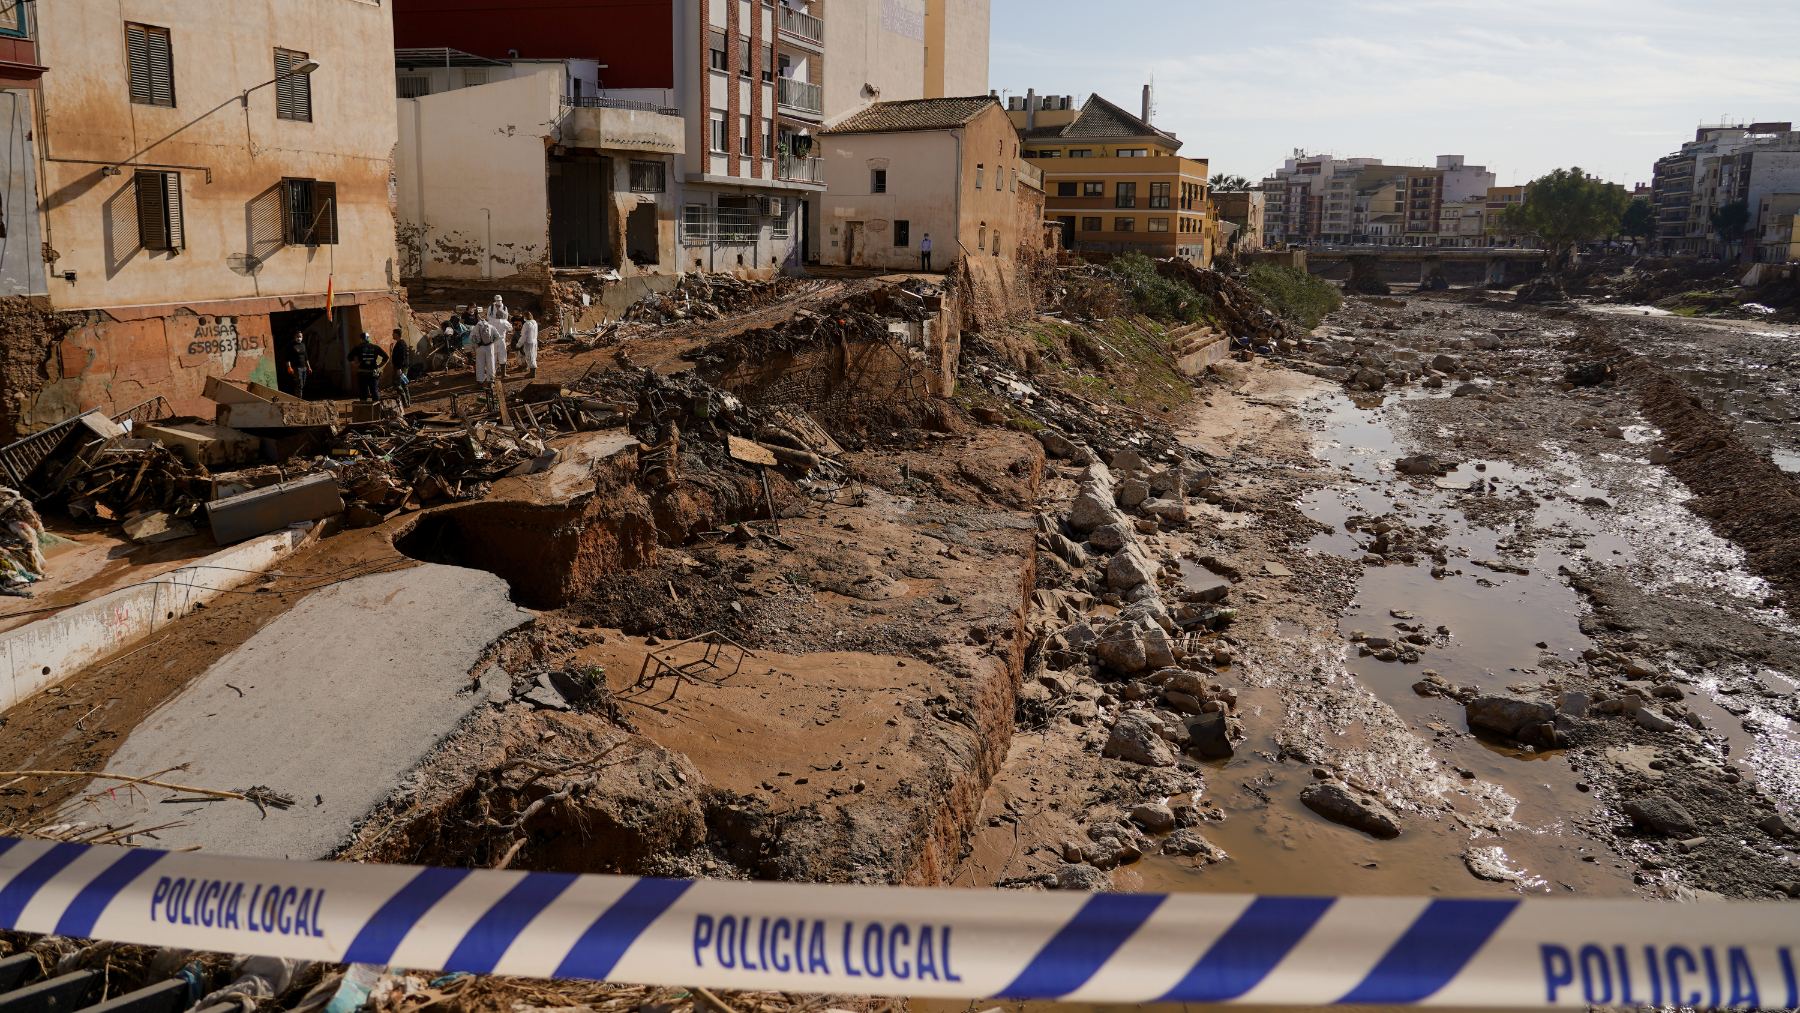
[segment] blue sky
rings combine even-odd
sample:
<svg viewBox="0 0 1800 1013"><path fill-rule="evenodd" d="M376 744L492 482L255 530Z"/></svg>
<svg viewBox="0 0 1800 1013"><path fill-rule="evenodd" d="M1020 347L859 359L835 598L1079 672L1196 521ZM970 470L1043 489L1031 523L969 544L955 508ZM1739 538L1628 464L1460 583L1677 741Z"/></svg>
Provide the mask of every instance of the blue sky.
<svg viewBox="0 0 1800 1013"><path fill-rule="evenodd" d="M1690 138L1697 123L1722 119L1800 120L1800 0L1274 0L1222 3L1211 0L992 0L991 86L1004 94L1101 94L1135 112L1146 80L1156 81L1156 124L1181 136L1187 156L1210 158L1212 170L1260 178L1298 148L1410 164L1429 163L1437 153L1458 153L1497 172L1500 184L1523 183L1553 168L1575 165L1618 182L1649 181L1653 160Z"/></svg>

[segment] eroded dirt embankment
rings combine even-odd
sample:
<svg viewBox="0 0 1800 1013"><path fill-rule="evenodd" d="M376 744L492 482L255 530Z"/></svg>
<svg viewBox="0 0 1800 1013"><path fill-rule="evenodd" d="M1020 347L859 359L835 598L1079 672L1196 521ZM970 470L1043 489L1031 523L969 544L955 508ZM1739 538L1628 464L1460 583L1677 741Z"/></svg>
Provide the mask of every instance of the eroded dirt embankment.
<svg viewBox="0 0 1800 1013"><path fill-rule="evenodd" d="M1591 330L1574 346L1585 353L1619 361L1623 377L1637 393L1645 418L1662 430L1669 454L1666 466L1695 494L1688 507L1707 519L1717 533L1744 549L1749 565L1782 593L1790 608L1800 607L1800 475L1780 469L1765 450L1746 441L1732 422L1706 407L1678 380L1644 357L1624 350L1605 330Z"/></svg>

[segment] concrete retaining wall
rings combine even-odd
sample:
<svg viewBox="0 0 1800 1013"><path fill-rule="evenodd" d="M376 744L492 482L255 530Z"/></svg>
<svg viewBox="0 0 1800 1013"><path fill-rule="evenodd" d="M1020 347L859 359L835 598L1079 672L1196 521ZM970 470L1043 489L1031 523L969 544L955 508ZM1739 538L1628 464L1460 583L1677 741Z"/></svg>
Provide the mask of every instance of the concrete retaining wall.
<svg viewBox="0 0 1800 1013"><path fill-rule="evenodd" d="M288 529L242 543L140 585L124 588L22 627L0 637L0 712L6 711L29 696L141 640L159 628L190 613L197 604L208 603L225 592L245 584L287 556L311 537L311 530Z"/></svg>

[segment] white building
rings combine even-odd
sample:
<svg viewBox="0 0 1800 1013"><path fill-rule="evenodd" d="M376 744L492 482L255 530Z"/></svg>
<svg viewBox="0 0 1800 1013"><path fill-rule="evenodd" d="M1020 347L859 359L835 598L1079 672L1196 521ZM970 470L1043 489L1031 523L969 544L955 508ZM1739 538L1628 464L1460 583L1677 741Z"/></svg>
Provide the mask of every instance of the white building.
<svg viewBox="0 0 1800 1013"><path fill-rule="evenodd" d="M594 97L600 68L596 61L495 61L452 50L401 50L396 54L399 142L394 155L402 278L505 279L526 276L534 289L547 281L551 269L592 267L618 271L622 277L680 271L675 242L677 207L670 184L688 136L677 111Z"/></svg>

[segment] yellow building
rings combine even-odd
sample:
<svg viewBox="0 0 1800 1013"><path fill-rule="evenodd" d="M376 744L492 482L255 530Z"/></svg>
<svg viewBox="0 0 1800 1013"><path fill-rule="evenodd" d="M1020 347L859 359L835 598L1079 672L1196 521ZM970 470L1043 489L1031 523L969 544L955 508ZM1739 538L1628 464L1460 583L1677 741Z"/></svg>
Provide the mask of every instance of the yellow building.
<svg viewBox="0 0 1800 1013"><path fill-rule="evenodd" d="M1061 225L1064 245L1071 250L1111 254L1137 251L1156 258L1180 257L1202 266L1210 266L1219 236L1216 217L1208 199L1208 162L1180 156L1181 140L1095 94L1079 107L1068 97L1031 95L1010 99L1008 111L1025 140L1025 157L1043 172L1047 218Z"/></svg>

